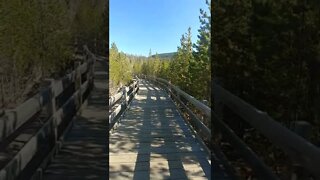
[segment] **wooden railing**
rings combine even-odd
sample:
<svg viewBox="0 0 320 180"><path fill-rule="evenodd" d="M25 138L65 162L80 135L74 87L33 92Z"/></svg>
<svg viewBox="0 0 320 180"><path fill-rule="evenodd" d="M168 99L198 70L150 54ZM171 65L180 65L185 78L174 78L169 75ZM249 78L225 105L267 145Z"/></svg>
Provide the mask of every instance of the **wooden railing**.
<svg viewBox="0 0 320 180"><path fill-rule="evenodd" d="M307 174L312 175L316 178L320 178L320 149L305 139L273 119L265 112L259 110L232 94L228 91L220 86L217 82L213 83L214 103L214 109L212 122L214 125L214 137L219 137L220 134L231 143L231 144L252 168L259 179L279 179L263 161L246 145L224 121L223 116L223 108L227 107L248 123L260 133L270 140L273 144L281 148L292 160L292 162L296 162L300 164L301 168L307 172Z"/></svg>
<svg viewBox="0 0 320 180"><path fill-rule="evenodd" d="M171 98L175 100L183 109L188 115L190 120L190 122L193 126L198 135L206 142L210 143L211 139L211 129L209 128L211 123L210 121L211 117L211 108L206 105L180 89L176 86L175 86L168 81L164 79L155 77L147 77L143 75L142 76L142 77L152 81L157 84L158 84L163 87L171 96ZM195 112L191 107L190 109L190 105L194 107L199 112ZM204 119L206 119L209 121L204 121Z"/></svg>
<svg viewBox="0 0 320 180"><path fill-rule="evenodd" d="M134 79L133 83L128 86L129 87L123 86L119 92L109 98L109 131L114 128L114 126L119 119L119 118L128 106L131 101L139 89L139 79L138 78ZM119 106L115 107L116 103Z"/></svg>
<svg viewBox="0 0 320 180"><path fill-rule="evenodd" d="M23 178L28 179L32 177L36 178L41 175L43 169L51 158L60 147L64 137L65 133L69 130L73 123L74 117L84 101L88 96L93 85L93 67L95 60L94 55L84 46L85 51L84 56L79 56L78 60L75 64L75 69L60 80L52 79L45 79L45 85L40 92L14 109L6 110L4 116L0 117L0 131L1 149L0 172L0 179L10 179Z"/></svg>

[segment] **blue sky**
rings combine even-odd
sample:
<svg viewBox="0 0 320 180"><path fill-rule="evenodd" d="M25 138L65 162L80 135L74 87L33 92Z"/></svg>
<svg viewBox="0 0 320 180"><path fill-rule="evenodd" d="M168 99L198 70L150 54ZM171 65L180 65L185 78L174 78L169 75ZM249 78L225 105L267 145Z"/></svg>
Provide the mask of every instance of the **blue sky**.
<svg viewBox="0 0 320 180"><path fill-rule="evenodd" d="M119 50L131 54L148 56L150 48L153 54L160 53L174 52L180 44L181 35L187 32L188 27L191 27L192 33L192 40L195 44L198 34L198 30L200 26L199 17L201 8L208 11L207 5L205 4L205 0L110 0L109 8L110 13L109 16L110 43L115 42Z"/></svg>

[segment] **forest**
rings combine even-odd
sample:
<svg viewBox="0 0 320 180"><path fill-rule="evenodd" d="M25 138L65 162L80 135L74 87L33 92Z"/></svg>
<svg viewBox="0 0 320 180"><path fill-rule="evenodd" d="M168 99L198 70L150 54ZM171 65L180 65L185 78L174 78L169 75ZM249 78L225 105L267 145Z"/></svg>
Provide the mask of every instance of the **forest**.
<svg viewBox="0 0 320 180"><path fill-rule="evenodd" d="M63 76L68 70L73 68L73 56L78 48L86 44L93 50L98 49L96 44L105 44L108 34L107 26L105 25L108 20L108 10L106 7L106 1L102 0L30 0L26 1L22 0L0 0L0 79L1 86L0 93L0 108L11 108L22 102L31 95L36 93L39 88L39 83L44 79L49 77L56 78ZM108 45L103 46L108 48Z"/></svg>
<svg viewBox="0 0 320 180"><path fill-rule="evenodd" d="M305 121L311 124L312 128L311 134L308 140L315 145L320 146L320 23L319 19L320 13L319 2L314 0L286 0L282 1L248 0L241 1L223 0L217 0L210 5L207 1L208 8L212 13L210 14L201 9L199 18L201 25L197 42L191 42L191 33L190 28L182 35L176 55L170 59L164 59L150 53L148 58L128 57L124 52L119 53L114 42L110 50L110 80L113 86L128 83L134 74L142 74L160 77L168 80L199 100L207 100L210 107L214 104L214 99L211 99L211 86L214 80L219 81L224 88L260 110L268 113L270 117L289 128L297 121ZM275 172L279 173L281 178L288 179L286 166L288 161L287 156L264 137L256 131L251 129L244 121L226 110L229 118L234 119L229 125ZM243 173L248 174L247 166L240 163L239 158L233 161ZM235 150L225 150L232 152L228 157L234 158ZM124 66L120 64L130 64L130 66Z"/></svg>
<svg viewBox="0 0 320 180"><path fill-rule="evenodd" d="M211 106L211 81L210 42L211 35L210 30L210 6L209 2L207 1L208 10L201 9L199 18L201 25L198 30L199 34L197 42L191 42L191 28L189 28L185 34L183 34L180 40L180 44L177 48L177 53L171 58L160 58L157 54L153 55L151 49L148 57L145 57L129 55L119 51L115 42L111 44L109 59L110 65L110 82L109 80L110 93L116 90L121 84L124 85L130 82L134 75L143 74L149 76L154 76L163 78L169 80L173 84L177 86L189 94L200 100L206 100L209 106Z"/></svg>
<svg viewBox="0 0 320 180"><path fill-rule="evenodd" d="M289 0L280 1L248 0L238 1L221 0L213 2L212 21L212 68L213 77L219 78L225 88L259 109L268 113L271 117L285 126L290 128L294 121L305 121L311 124L312 128L311 136L308 140L319 147L320 143L320 74L320 39L319 35L320 23L319 19L320 15L319 1ZM274 171L282 174L283 179L289 179L286 167L288 160L286 156L257 132L253 131L246 142L255 150ZM229 125L233 127L239 126L240 131L235 131L239 136L244 135L243 127L247 127L242 121L234 117L240 123Z"/></svg>
<svg viewBox="0 0 320 180"><path fill-rule="evenodd" d="M213 51L212 55L213 63L213 76L222 78L226 88L255 106L268 112L274 118L287 124L295 120L304 120L316 125L320 123L319 115L320 111L320 89L319 91L320 79L319 69L320 61L319 57L320 49L319 34L320 22L318 18L320 14L318 1L300 1L290 0L278 2L276 1L245 1L236 3L228 1L219 1L214 4L213 22L214 28L212 32L214 40L212 44Z"/></svg>

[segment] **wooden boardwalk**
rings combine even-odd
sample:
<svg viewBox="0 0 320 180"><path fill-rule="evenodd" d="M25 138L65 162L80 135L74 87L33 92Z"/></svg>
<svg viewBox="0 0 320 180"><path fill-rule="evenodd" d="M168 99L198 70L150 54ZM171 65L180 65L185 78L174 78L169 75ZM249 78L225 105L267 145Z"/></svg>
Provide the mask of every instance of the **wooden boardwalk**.
<svg viewBox="0 0 320 180"><path fill-rule="evenodd" d="M108 111L106 107L107 101L107 95L108 77L106 72L107 66L98 61L95 64L95 74L94 87L88 99L87 105L77 117L71 130L68 134L63 144L62 148L44 173L44 179L47 180L72 180L84 179L89 180L107 180L107 146L106 148L107 140L107 115Z"/></svg>
<svg viewBox="0 0 320 180"><path fill-rule="evenodd" d="M210 156L205 150L189 127L179 113L174 104L165 92L161 89L155 87L147 81L141 80L139 90L125 114L124 118L122 118L118 127L110 134L109 141L109 179L134 179L138 180L151 179L211 179L211 163Z"/></svg>

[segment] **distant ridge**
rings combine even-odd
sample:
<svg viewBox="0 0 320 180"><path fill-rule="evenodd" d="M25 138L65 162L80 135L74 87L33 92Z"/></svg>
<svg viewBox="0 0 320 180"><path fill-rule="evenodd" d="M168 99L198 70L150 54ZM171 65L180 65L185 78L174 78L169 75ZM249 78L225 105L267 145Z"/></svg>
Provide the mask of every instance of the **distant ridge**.
<svg viewBox="0 0 320 180"><path fill-rule="evenodd" d="M163 59L167 58L168 59L174 58L172 57L177 53L175 52L171 52L169 53L164 53L158 54L159 58ZM153 55L150 57L154 57L157 55Z"/></svg>

